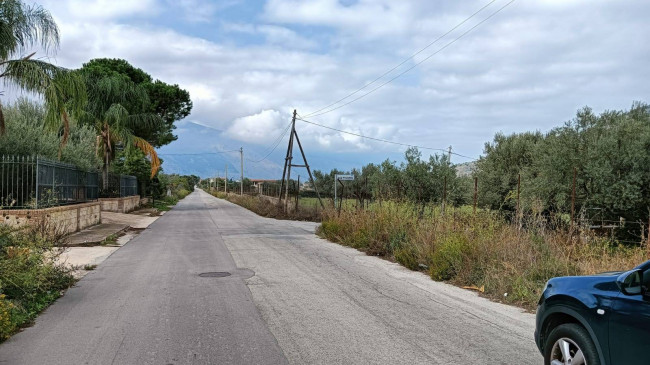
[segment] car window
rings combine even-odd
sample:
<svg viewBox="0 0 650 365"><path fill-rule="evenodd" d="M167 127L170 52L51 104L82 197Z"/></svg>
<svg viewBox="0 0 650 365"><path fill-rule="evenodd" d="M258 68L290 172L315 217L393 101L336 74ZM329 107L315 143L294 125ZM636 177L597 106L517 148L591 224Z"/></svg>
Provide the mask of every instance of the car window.
<svg viewBox="0 0 650 365"><path fill-rule="evenodd" d="M644 270L643 277L643 284L646 288L650 288L650 269L649 269L645 271Z"/></svg>

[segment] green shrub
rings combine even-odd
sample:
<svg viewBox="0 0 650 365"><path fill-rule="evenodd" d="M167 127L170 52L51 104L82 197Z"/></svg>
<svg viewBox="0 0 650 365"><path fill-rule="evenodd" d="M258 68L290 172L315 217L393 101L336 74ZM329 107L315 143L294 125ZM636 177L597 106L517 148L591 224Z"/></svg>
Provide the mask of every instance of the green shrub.
<svg viewBox="0 0 650 365"><path fill-rule="evenodd" d="M450 280L463 271L467 269L464 265L465 261L465 256L469 253L470 247L466 237L461 234L455 233L450 233L447 237L436 243L434 252L431 259L430 268L430 273L433 279L438 280Z"/></svg>
<svg viewBox="0 0 650 365"><path fill-rule="evenodd" d="M44 309L61 295L62 291L73 285L75 280L71 274L71 269L56 262L57 256L62 252L55 245L52 237L43 237L39 232L38 228L16 231L5 225L0 225L0 340L5 339L19 327L29 323Z"/></svg>
<svg viewBox="0 0 650 365"><path fill-rule="evenodd" d="M405 245L398 248L394 251L394 256L396 261L411 270L419 270L419 254L417 249L414 245Z"/></svg>
<svg viewBox="0 0 650 365"><path fill-rule="evenodd" d="M445 280L461 286L473 286L484 289L484 293L490 297L529 308L534 308L544 284L549 278L557 276L590 274L633 267L644 260L646 253L644 247L624 247L596 237L583 238L578 242L564 231L545 228L528 232L509 222L501 215L488 211L480 211L474 214L471 209L454 209L443 215L436 211L420 216L411 204L390 203L382 206L374 205L367 210L345 209L339 213L332 209L323 212L323 221L317 232L320 236L349 246L360 248L372 255L382 255L399 263L412 270L419 270L422 263L428 266L430 276L436 280ZM541 227L538 221L534 226Z"/></svg>
<svg viewBox="0 0 650 365"><path fill-rule="evenodd" d="M12 302L6 299L6 295L0 293L0 342L6 340L10 335L16 331L17 327L14 321L14 315L15 307Z"/></svg>

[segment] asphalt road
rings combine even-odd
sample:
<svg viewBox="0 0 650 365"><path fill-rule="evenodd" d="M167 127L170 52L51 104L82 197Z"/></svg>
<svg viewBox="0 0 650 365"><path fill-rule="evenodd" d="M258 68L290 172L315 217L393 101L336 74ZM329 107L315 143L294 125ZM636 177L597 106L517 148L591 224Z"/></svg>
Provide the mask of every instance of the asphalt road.
<svg viewBox="0 0 650 365"><path fill-rule="evenodd" d="M19 333L0 347L0 364L352 364L541 364L542 360L533 342L534 316L512 307L491 302L471 292L431 280L425 275L409 271L397 265L320 239L313 234L317 224L266 219L198 190L189 196L85 277L39 317L35 325ZM232 276L219 278L198 276L206 272L231 272Z"/></svg>

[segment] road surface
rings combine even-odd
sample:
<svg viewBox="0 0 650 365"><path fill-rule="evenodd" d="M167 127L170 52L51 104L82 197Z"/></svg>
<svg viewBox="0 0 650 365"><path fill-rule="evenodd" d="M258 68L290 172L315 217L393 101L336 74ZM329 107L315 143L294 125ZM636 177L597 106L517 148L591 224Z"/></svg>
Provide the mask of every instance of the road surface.
<svg viewBox="0 0 650 365"><path fill-rule="evenodd" d="M397 265L321 239L313 234L316 224L262 218L240 207L198 191L189 196L85 277L39 317L35 324L0 346L0 364L361 364L538 364L542 362L533 340L534 316L512 307L491 302L465 290L431 280L423 274L409 271ZM230 272L229 277L200 277L199 273Z"/></svg>

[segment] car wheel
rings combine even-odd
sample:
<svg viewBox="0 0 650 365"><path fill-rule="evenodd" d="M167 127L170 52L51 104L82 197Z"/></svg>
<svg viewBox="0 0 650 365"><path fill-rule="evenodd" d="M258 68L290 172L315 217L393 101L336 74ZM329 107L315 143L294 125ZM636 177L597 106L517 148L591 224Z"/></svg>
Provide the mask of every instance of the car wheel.
<svg viewBox="0 0 650 365"><path fill-rule="evenodd" d="M582 326L572 323L561 325L552 330L547 339L544 348L545 365L600 365L597 349L586 330Z"/></svg>

